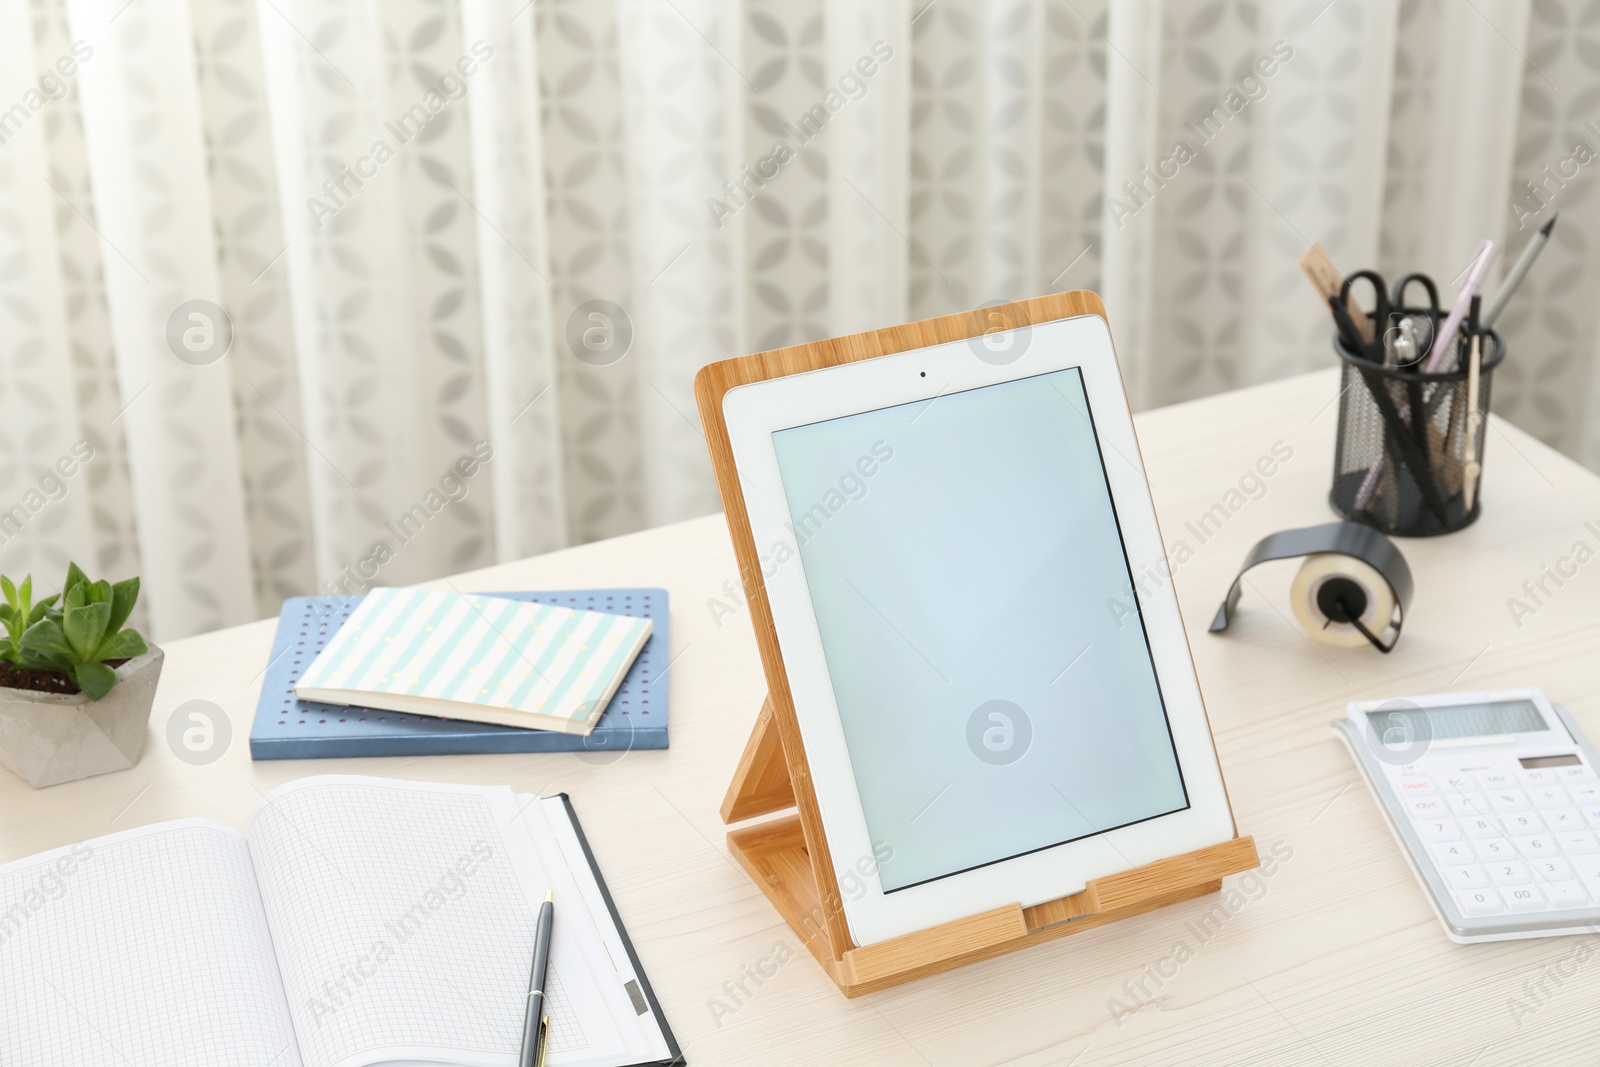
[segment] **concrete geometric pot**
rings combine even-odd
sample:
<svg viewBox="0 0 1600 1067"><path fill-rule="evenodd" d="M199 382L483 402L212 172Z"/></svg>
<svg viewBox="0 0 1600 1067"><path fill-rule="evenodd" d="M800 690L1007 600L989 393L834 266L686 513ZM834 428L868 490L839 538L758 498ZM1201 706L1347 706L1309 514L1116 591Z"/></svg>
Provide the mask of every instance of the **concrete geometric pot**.
<svg viewBox="0 0 1600 1067"><path fill-rule="evenodd" d="M151 709L165 653L152 645L146 653L116 668L117 684L101 701L90 701L86 694L55 694L0 687L0 763L36 789L135 766L144 752Z"/></svg>

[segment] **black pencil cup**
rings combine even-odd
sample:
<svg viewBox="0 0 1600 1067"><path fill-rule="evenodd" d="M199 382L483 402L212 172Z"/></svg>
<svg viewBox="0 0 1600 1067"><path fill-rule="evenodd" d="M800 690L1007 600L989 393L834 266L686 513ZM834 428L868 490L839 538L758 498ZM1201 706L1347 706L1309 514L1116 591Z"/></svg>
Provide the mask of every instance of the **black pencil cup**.
<svg viewBox="0 0 1600 1067"><path fill-rule="evenodd" d="M1386 366L1349 350L1336 332L1333 343L1341 364L1338 428L1330 505L1344 519L1364 523L1391 535L1423 537L1449 533L1469 526L1481 513L1481 477L1493 372L1505 355L1502 338L1491 329L1484 336L1477 400L1478 415L1473 451L1469 453L1468 371L1464 366L1433 374ZM1468 454L1476 456L1477 473L1467 467Z"/></svg>

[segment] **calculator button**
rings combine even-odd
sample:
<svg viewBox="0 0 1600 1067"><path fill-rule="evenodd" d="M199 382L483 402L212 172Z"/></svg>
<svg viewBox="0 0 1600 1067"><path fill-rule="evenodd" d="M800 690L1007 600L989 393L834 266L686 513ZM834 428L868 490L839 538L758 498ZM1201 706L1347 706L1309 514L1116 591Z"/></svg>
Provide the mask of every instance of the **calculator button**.
<svg viewBox="0 0 1600 1067"><path fill-rule="evenodd" d="M1405 804L1414 818L1436 817L1446 815L1448 811L1445 801L1438 797L1426 797L1422 798L1408 799Z"/></svg>
<svg viewBox="0 0 1600 1067"><path fill-rule="evenodd" d="M1554 838L1549 834L1521 835L1513 839L1514 846L1521 855L1530 859L1535 859L1543 857L1552 857L1562 854Z"/></svg>
<svg viewBox="0 0 1600 1067"><path fill-rule="evenodd" d="M1534 804L1540 808L1545 808L1557 806L1564 806L1568 804L1567 791L1558 786L1551 785L1532 788L1529 792ZM1595 803L1600 804L1600 794L1596 795Z"/></svg>
<svg viewBox="0 0 1600 1067"><path fill-rule="evenodd" d="M1585 888L1593 895L1600 891L1600 855L1583 855L1570 857L1570 862Z"/></svg>
<svg viewBox="0 0 1600 1067"><path fill-rule="evenodd" d="M1502 894L1506 906L1512 911L1530 911L1542 909L1545 904L1544 895L1538 887L1530 885L1519 887L1514 887L1504 890Z"/></svg>
<svg viewBox="0 0 1600 1067"><path fill-rule="evenodd" d="M1445 882L1455 890L1483 888L1489 886L1490 880L1487 872L1482 865L1455 866L1444 868Z"/></svg>
<svg viewBox="0 0 1600 1067"><path fill-rule="evenodd" d="M1545 811L1543 817L1547 828L1553 831L1561 831L1576 832L1586 830L1588 826L1576 809L1568 808L1559 808Z"/></svg>
<svg viewBox="0 0 1600 1067"><path fill-rule="evenodd" d="M1579 809L1581 813L1591 828L1600 828L1600 805L1587 805Z"/></svg>
<svg viewBox="0 0 1600 1067"><path fill-rule="evenodd" d="M1494 772L1476 775L1476 780L1480 789L1487 791L1496 791L1514 787L1516 783L1511 774L1502 772Z"/></svg>
<svg viewBox="0 0 1600 1067"><path fill-rule="evenodd" d="M1467 842L1459 842L1435 844L1428 846L1436 863L1443 867L1466 864L1474 864L1479 861L1475 852Z"/></svg>
<svg viewBox="0 0 1600 1067"><path fill-rule="evenodd" d="M1470 775L1457 775L1444 778L1439 785L1446 794L1468 793L1478 791L1479 787L1475 778Z"/></svg>
<svg viewBox="0 0 1600 1067"><path fill-rule="evenodd" d="M1500 819L1507 833L1513 835L1538 833L1545 829L1544 822L1538 814L1532 811L1505 815Z"/></svg>
<svg viewBox="0 0 1600 1067"><path fill-rule="evenodd" d="M1486 862L1491 862L1497 860L1511 860L1517 858L1517 854L1509 841L1503 837L1474 841L1473 844L1480 858Z"/></svg>
<svg viewBox="0 0 1600 1067"><path fill-rule="evenodd" d="M1596 781L1594 773L1585 765L1563 767L1556 770L1560 782L1570 784L1592 783Z"/></svg>
<svg viewBox="0 0 1600 1067"><path fill-rule="evenodd" d="M1520 780L1526 786L1531 787L1555 784L1557 780L1552 770L1545 769L1527 770L1520 773Z"/></svg>
<svg viewBox="0 0 1600 1067"><path fill-rule="evenodd" d="M1600 854L1600 840L1594 833L1586 831L1556 833L1556 838L1565 853L1570 856Z"/></svg>
<svg viewBox="0 0 1600 1067"><path fill-rule="evenodd" d="M1589 895L1577 881L1563 881L1548 884L1542 887L1551 908L1575 908L1589 906Z"/></svg>
<svg viewBox="0 0 1600 1067"><path fill-rule="evenodd" d="M1490 877L1496 885L1504 886L1529 884L1534 880L1528 864L1518 860L1492 862L1486 865Z"/></svg>
<svg viewBox="0 0 1600 1067"><path fill-rule="evenodd" d="M1460 816L1471 815L1487 815L1490 811L1490 805L1485 794L1477 792L1448 794L1446 798L1450 812Z"/></svg>
<svg viewBox="0 0 1600 1067"><path fill-rule="evenodd" d="M1564 858L1540 858L1532 861L1532 868L1537 882L1560 882L1573 880L1576 876L1571 866Z"/></svg>
<svg viewBox="0 0 1600 1067"><path fill-rule="evenodd" d="M1503 789L1489 792L1489 800L1494 811L1501 812L1526 811L1532 806L1527 793L1519 789Z"/></svg>
<svg viewBox="0 0 1600 1067"><path fill-rule="evenodd" d="M1461 819L1461 825L1468 836L1475 839L1500 837L1501 833L1500 825L1494 818L1487 816L1471 816Z"/></svg>
<svg viewBox="0 0 1600 1067"><path fill-rule="evenodd" d="M1453 895L1459 909L1464 916L1475 917L1497 914L1504 910L1500 896L1494 889L1481 889L1455 892Z"/></svg>
<svg viewBox="0 0 1600 1067"><path fill-rule="evenodd" d="M1453 819L1426 819L1417 821L1417 828L1424 841L1436 842L1459 840L1462 836L1460 828Z"/></svg>
<svg viewBox="0 0 1600 1067"><path fill-rule="evenodd" d="M1571 784L1568 789L1574 802L1581 804L1600 804L1600 783L1585 783L1583 784Z"/></svg>
<svg viewBox="0 0 1600 1067"><path fill-rule="evenodd" d="M1408 778L1399 780L1397 790L1402 797L1409 797L1431 795L1435 793L1435 787L1430 779L1422 778Z"/></svg>

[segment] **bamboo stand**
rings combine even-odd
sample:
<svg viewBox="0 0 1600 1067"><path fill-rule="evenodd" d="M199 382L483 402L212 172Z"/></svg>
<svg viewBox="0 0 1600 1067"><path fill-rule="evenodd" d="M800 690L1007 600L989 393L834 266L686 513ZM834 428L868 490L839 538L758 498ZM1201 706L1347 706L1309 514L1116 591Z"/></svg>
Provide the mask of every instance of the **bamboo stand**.
<svg viewBox="0 0 1600 1067"><path fill-rule="evenodd" d="M1258 866L1254 839L1247 836L1091 882L1083 892L1026 908L1013 904L874 945L854 947L845 931L833 870L816 866L799 813L728 832L729 849L847 998L861 995L1220 890L1222 877ZM721 808L724 823L739 822L796 806L788 764L769 701L762 709ZM818 886L828 885L827 905Z"/></svg>
<svg viewBox="0 0 1600 1067"><path fill-rule="evenodd" d="M1253 838L1246 836L1089 882L1083 892L1024 908L1015 903L883 942L857 947L850 938L783 664L737 470L732 462L722 404L724 393L739 385L983 334L995 322L1016 326L1105 311L1097 295L1083 291L1054 295L710 364L696 376L696 393L771 693L761 709L720 811L729 825L795 807L795 814L730 830L727 840L732 853L846 996L854 997L1220 890L1222 877L1258 866Z"/></svg>

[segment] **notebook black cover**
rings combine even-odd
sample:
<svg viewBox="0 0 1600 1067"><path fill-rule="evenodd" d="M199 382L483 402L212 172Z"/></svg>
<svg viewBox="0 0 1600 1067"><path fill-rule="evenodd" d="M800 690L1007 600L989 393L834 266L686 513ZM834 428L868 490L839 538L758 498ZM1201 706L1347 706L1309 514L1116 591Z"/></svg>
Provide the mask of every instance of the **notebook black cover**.
<svg viewBox="0 0 1600 1067"><path fill-rule="evenodd" d="M596 860L569 795L559 794L612 921L620 936L647 1003L658 1022L671 1056L670 1059L638 1064L632 1067L685 1067L686 1061L666 1019L636 952L626 927L621 919L602 872Z"/></svg>

